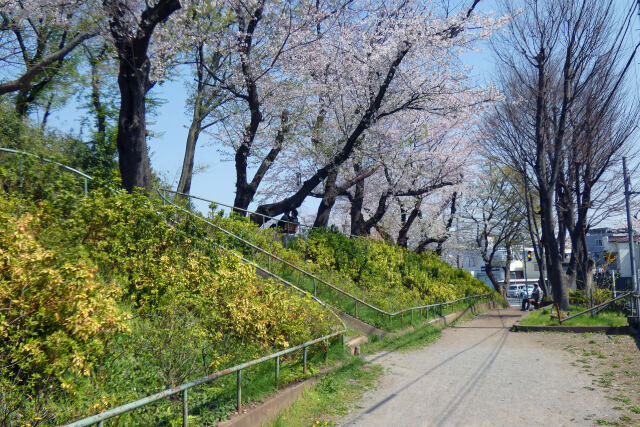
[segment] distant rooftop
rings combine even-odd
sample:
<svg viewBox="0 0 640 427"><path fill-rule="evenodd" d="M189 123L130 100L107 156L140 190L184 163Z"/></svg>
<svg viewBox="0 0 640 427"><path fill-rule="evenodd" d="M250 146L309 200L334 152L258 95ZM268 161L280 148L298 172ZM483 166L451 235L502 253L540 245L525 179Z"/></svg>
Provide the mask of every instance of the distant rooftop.
<svg viewBox="0 0 640 427"><path fill-rule="evenodd" d="M594 235L613 234L623 234L627 232L627 230L623 228L617 228L617 229L605 227L606 228L594 228L589 230L588 235Z"/></svg>
<svg viewBox="0 0 640 427"><path fill-rule="evenodd" d="M608 242L613 243L628 243L628 235L622 234L618 235L614 235L608 236ZM640 242L640 235L636 234L634 236L634 242Z"/></svg>

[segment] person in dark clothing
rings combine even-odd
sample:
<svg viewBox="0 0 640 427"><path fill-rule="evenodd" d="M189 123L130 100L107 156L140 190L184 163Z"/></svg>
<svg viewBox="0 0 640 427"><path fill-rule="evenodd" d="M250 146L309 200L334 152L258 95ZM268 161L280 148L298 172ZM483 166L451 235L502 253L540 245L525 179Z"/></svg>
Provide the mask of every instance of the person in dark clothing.
<svg viewBox="0 0 640 427"><path fill-rule="evenodd" d="M290 220L288 231L289 234L296 234L298 230L299 219L298 218L298 211L294 209L294 210L291 211L289 222Z"/></svg>
<svg viewBox="0 0 640 427"><path fill-rule="evenodd" d="M523 299L521 311L528 311L532 303L537 310L539 308L542 301L543 294L539 287L538 283L534 283L534 288L532 292L530 297L526 297Z"/></svg>
<svg viewBox="0 0 640 427"><path fill-rule="evenodd" d="M280 219L277 224L277 228L279 232L287 232L289 223L291 220L289 213L290 212L285 212Z"/></svg>

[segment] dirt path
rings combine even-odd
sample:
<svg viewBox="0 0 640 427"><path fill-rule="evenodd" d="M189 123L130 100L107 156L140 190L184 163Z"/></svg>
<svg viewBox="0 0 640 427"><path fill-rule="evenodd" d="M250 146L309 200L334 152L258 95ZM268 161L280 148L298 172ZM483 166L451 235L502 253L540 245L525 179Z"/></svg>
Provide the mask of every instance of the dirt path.
<svg viewBox="0 0 640 427"><path fill-rule="evenodd" d="M591 387L592 377L572 364L572 355L565 350L541 345L546 335L509 332L510 326L522 316L517 309L490 311L471 321L444 330L441 338L434 344L421 349L405 353L387 353L370 356L370 361L381 364L389 370L378 389L367 394L360 403L360 409L346 417L342 424L352 426L365 426L488 425L593 425L599 420L615 416L611 403L604 393Z"/></svg>

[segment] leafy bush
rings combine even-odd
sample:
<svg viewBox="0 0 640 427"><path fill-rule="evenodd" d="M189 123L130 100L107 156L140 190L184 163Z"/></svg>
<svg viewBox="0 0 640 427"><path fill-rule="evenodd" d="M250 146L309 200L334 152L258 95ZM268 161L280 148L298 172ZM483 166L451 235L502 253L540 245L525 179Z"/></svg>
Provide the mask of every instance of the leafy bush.
<svg viewBox="0 0 640 427"><path fill-rule="evenodd" d="M491 292L489 287L463 270L454 268L442 261L433 253L418 254L402 248L366 238L350 238L335 230L316 229L310 232L307 240L296 239L291 247L286 250L282 245L280 236L274 229L261 229L247 218L234 215L225 218L221 212L210 214L210 219L223 228L265 250L299 267L384 310L393 311L413 306L452 300L466 296ZM236 249L250 257L255 251L237 240L221 233L214 233L216 240L222 245Z"/></svg>
<svg viewBox="0 0 640 427"><path fill-rule="evenodd" d="M591 300L590 295L585 295L585 290L569 290L569 298L570 304L589 306L591 304ZM598 288L596 287L593 291L593 301L594 305L598 305L603 303L613 298L613 293L611 289Z"/></svg>
<svg viewBox="0 0 640 427"><path fill-rule="evenodd" d="M327 334L336 323L331 314L308 297L258 277L252 266L244 263L236 256L212 245L202 224L183 217L169 207L153 206L145 195L96 191L87 197L57 189L43 198L30 193L26 199L1 192L0 207L0 360L1 371L0 418L9 424L62 423L84 415L88 415L234 364ZM147 423L156 424L158 413L151 411ZM210 395L221 391L211 385Z"/></svg>

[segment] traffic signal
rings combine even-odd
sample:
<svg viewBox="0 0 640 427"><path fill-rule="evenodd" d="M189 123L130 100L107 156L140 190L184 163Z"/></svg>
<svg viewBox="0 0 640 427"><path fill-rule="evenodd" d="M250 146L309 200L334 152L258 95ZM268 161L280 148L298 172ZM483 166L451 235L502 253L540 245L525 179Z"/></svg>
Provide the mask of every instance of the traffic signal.
<svg viewBox="0 0 640 427"><path fill-rule="evenodd" d="M527 261L531 261L532 259L532 253L533 252L529 251L527 253Z"/></svg>

